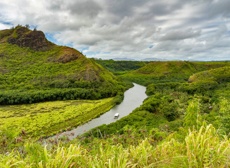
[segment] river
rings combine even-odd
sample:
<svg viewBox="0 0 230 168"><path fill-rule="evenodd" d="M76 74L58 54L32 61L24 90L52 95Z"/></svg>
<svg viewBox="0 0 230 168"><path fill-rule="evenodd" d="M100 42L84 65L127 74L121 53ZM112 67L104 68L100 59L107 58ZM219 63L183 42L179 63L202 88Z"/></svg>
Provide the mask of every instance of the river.
<svg viewBox="0 0 230 168"><path fill-rule="evenodd" d="M134 86L126 91L124 94L124 98L122 102L118 105L117 105L107 112L103 114L97 118L93 119L90 121L72 130L61 133L50 138L59 138L65 136L67 136L70 140L76 138L77 136L82 134L94 128L104 124L109 124L116 121L129 114L136 108L140 106L147 97L146 92L145 94L146 88L146 87L134 83ZM115 120L114 115L117 113L119 113L119 117L116 119Z"/></svg>

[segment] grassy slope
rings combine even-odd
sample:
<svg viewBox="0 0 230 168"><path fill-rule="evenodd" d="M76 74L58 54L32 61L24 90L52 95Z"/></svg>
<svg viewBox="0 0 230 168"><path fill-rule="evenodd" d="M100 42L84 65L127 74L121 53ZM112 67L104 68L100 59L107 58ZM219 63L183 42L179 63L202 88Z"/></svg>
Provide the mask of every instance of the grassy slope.
<svg viewBox="0 0 230 168"><path fill-rule="evenodd" d="M8 137L12 137L14 143L14 138L22 135L22 130L26 132L26 138L31 137L35 138L44 137L79 125L86 122L104 112L109 110L114 105L122 100L122 95L125 87L117 79L114 75L92 60L88 59L78 51L68 47L55 45L46 40L43 33L39 31L32 31L24 27L18 26L13 29L0 31L0 122L0 144L4 146L5 143L11 143ZM92 101L74 100L77 99L96 99L115 96L111 98ZM49 101L45 103L28 105L8 105L11 104L24 104L38 102L44 102ZM72 100L63 102L59 101L51 102L53 100Z"/></svg>
<svg viewBox="0 0 230 168"><path fill-rule="evenodd" d="M120 76L124 79L128 79L132 81L146 85L147 85L154 82L154 83L171 82L185 82L188 80L189 76L197 72L203 71L211 69L230 65L230 62L198 62L178 61L167 61L163 62L151 62L144 66L136 70L132 71Z"/></svg>
<svg viewBox="0 0 230 168"><path fill-rule="evenodd" d="M114 106L114 98L106 98L108 99L94 100L78 100L60 101L40 103L25 105L14 105L2 106L0 109L0 130L5 130L11 131L15 132L19 137L22 130L26 131L27 137L38 138L51 135L55 133L75 127L90 120L91 119L96 117L102 113L107 111Z"/></svg>
<svg viewBox="0 0 230 168"><path fill-rule="evenodd" d="M115 123L108 125L104 125L94 129L88 134L85 136L94 136L100 138L118 134L121 136L127 133L127 131L135 132L139 133L143 130L149 132L154 131L156 134L155 141L164 138L166 133L177 130L183 124L183 118L186 113L186 109L190 100L194 99L198 99L200 103L200 112L207 120L218 128L220 125L220 121L215 119L218 118L221 101L225 101L230 102L229 91L229 81L230 73L229 66L224 67L218 68L196 73L189 78L193 77L194 82L191 83L191 78L187 83L189 76L186 81L186 82L178 80L176 83L170 80L172 77L168 78L169 82L164 79L158 79L158 83L153 83L147 86L147 93L149 96L140 107L135 110L128 116L123 118ZM227 64L222 62L220 63L197 63L200 69L205 69L204 64L211 67L218 67ZM226 128L226 134L230 129L229 124L225 124ZM145 83L146 81L142 74L139 78ZM215 79L214 86L208 79ZM102 134L98 134L98 130L100 130ZM123 140L121 137L120 144ZM177 62L173 62L174 66ZM174 71L174 68L169 70ZM137 138L138 135L134 134ZM160 130L163 130L163 134Z"/></svg>
<svg viewBox="0 0 230 168"><path fill-rule="evenodd" d="M148 93L151 95L140 108L136 109L132 114L108 126L104 125L76 141L70 142L70 145L65 145L53 146L53 150L48 150L35 143L26 143L19 153L13 151L8 155L2 155L0 161L0 165L7 167L15 165L18 167L49 167L110 167L114 168L119 167L230 167L230 162L229 158L230 150L230 146L229 137L225 136L229 131L230 127L229 123L230 115L230 101L228 92L229 88L229 81L220 79L216 81L224 83L217 87L204 90L201 94L199 89L194 96L185 90L181 90L177 87L171 86L170 81L168 83L164 79L160 82L167 83L169 87L161 88L151 85L148 87L148 91L152 89L153 91ZM198 76L194 82L207 77L201 74L209 74L207 79L210 79L210 74L217 74L226 68L221 68L197 74L193 76ZM207 122L213 124L208 126ZM177 81L179 84L184 82ZM229 68L225 69L229 72ZM194 83L186 83L189 85Z"/></svg>
<svg viewBox="0 0 230 168"><path fill-rule="evenodd" d="M196 73L191 76L190 76L188 81L192 83L196 82L205 81L213 81L221 83L221 82L225 82L230 81L230 66L225 66L227 67L223 67L210 70L204 71L197 73Z"/></svg>
<svg viewBox="0 0 230 168"><path fill-rule="evenodd" d="M186 128L177 133L170 134L165 140L158 144L154 144L154 139L149 137L142 140L136 145L128 145L125 147L116 141L118 138L102 140L95 139L91 140L91 145L87 147L80 145L81 142L74 142L77 144L72 144L66 147L66 146L59 145L50 149L45 148L37 144L31 143L26 143L20 152L13 151L5 155L0 155L0 166L4 168L11 167L15 167L20 168L29 167L58 167L62 168L75 167L89 168L87 167L106 167L115 168L138 167L136 168L145 167L163 167L167 168L186 167L229 167L230 165L229 155L230 149L230 142L228 138L219 135L219 131L215 129L212 125L204 125L197 129L191 128L190 129ZM133 138L132 141L136 138L129 134L129 139ZM182 138L177 138L178 134ZM110 144L112 140L114 144Z"/></svg>
<svg viewBox="0 0 230 168"><path fill-rule="evenodd" d="M21 47L17 44L11 44L6 40L17 35L18 31L23 27L17 27L14 29L0 31L0 91L5 93L2 97L6 96L5 102L11 97L9 96L21 95L31 90L31 93L39 90L44 97L47 90L67 88L65 89L74 88L80 88L85 89L89 88L94 89L90 93L98 93L105 88L107 88L107 92L100 95L91 96L86 95L90 98L93 97L98 98L112 96L116 95L117 91L122 87L115 76L110 72L106 70L92 60L88 59L79 52L78 51L68 47L59 46L49 43L48 44L48 49L40 51L35 50L28 47ZM60 99L69 99L65 92L65 95ZM27 29L25 34L33 32ZM50 100L56 100L55 96ZM23 96L18 96L20 100ZM42 97L41 100L37 100L42 102ZM56 91L54 90L54 95Z"/></svg>
<svg viewBox="0 0 230 168"><path fill-rule="evenodd" d="M153 146L157 144L157 148L153 147L152 150L148 151L148 156L154 150L161 149L158 154L162 156L159 163L152 160L149 163L167 167L167 162L169 167L177 167L177 164L184 164L184 167L189 167L190 163L194 166L195 164L199 164L203 166L206 164L210 166L212 165L212 159L216 160L220 159L217 155L214 157L205 159L201 148L196 148L196 143L202 143L204 137L200 137L201 133L194 135L190 134L184 139L183 134L187 131L185 130L187 123L195 128L199 129L202 124L202 121L213 124L216 129L220 129L221 135L229 135L230 127L229 123L230 115L229 79L230 75L230 71L229 66L194 73L190 78L190 83L186 82L186 84L191 88L187 89L181 89L180 84L184 85L185 82L179 82L178 80L176 85L170 81L166 82L164 79L157 84L153 83L147 87L147 91L150 95L148 99L144 101L143 105L135 110L128 116L118 121L107 126L105 125L96 128L89 133L85 135L87 144L92 144L87 140L93 137L100 139L103 143L120 144L127 147L129 151L131 147L128 145L140 145L141 140L146 138ZM229 165L230 161L228 157L230 150L229 138L227 138L225 155L223 158L223 164ZM214 87L209 87L201 85L193 85L197 83L208 81L211 79L219 84ZM186 147L178 146L182 142L188 146L192 147L187 152L187 156L184 155L181 149L186 149ZM223 66L226 63L205 63L209 64L213 67ZM167 160L166 158L165 151L167 154L171 153L171 159ZM191 155L195 155L200 160L193 160L193 157L188 157ZM181 162L176 160L177 157L184 158L185 160ZM175 141L168 142L174 136L176 137ZM210 140L212 135L208 134L206 138ZM173 148L167 149L167 145L171 144ZM206 146L206 150L211 150L214 148ZM181 150L182 153L173 153L173 151L177 151ZM190 93L189 89L192 89L196 92ZM197 63L201 65L201 69L204 63ZM191 153L193 149L197 154ZM220 136L216 134L214 139ZM201 123L196 123L199 119ZM195 138L190 141L189 138ZM131 139L135 137L135 141ZM102 140L106 138L105 142ZM197 138L195 142L193 140ZM143 161L141 158L140 162Z"/></svg>
<svg viewBox="0 0 230 168"><path fill-rule="evenodd" d="M2 155L0 158L0 166L5 167L9 166L22 167L69 167L73 166L78 167L229 167L230 163L229 157L230 147L229 138L223 136L222 131L229 132L229 112L230 108L229 103L228 94L223 94L226 88L221 86L217 88L209 88L200 94L199 91L194 95L189 93L185 90L180 90L176 87L169 87L164 89L160 89L151 85L148 89L154 88L151 96L144 103L140 108L136 109L134 113L115 124L100 127L101 131L95 130L96 134L92 133L86 137L83 136L77 144L72 143L69 147L53 147L53 150L48 150L36 144L26 144L17 152L12 151L9 155ZM189 76L193 74L193 68L187 65L183 68L183 63L176 63L166 62L158 68L150 64L148 68L129 73L126 77L146 84L154 82L163 83L174 82L183 83L188 80ZM208 63L207 68L205 63L196 63L199 68L195 72L226 65L228 63ZM201 124L204 119L221 129L217 131L212 125ZM205 92L215 93L215 97ZM229 87L229 82L223 81ZM108 134L102 130L109 130ZM83 148L78 144L83 143ZM155 68L153 73L151 67Z"/></svg>
<svg viewBox="0 0 230 168"><path fill-rule="evenodd" d="M146 65L149 62L135 61L121 61L107 60L95 59L96 62L117 75L126 73L127 71L134 70L138 69Z"/></svg>

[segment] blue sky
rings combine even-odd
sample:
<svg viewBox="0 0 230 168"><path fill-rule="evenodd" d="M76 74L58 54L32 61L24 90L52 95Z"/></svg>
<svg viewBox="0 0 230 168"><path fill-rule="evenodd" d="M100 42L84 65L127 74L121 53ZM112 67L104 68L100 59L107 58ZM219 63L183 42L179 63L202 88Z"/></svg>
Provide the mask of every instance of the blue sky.
<svg viewBox="0 0 230 168"><path fill-rule="evenodd" d="M106 59L117 58L126 58L139 60L147 58L154 58L172 60L230 60L230 0L133 0L118 0L114 1L104 0L41 0L37 1L33 0L4 0L0 2L1 9L0 12L0 29L5 29L10 28L19 24L24 25L28 24L44 32L49 40L60 45L67 45L77 49L85 54L86 56Z"/></svg>

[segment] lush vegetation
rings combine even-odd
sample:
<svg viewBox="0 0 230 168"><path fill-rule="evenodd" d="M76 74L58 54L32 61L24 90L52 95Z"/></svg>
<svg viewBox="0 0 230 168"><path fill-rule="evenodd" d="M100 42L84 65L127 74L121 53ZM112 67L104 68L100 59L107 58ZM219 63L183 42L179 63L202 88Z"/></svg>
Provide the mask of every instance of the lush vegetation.
<svg viewBox="0 0 230 168"><path fill-rule="evenodd" d="M34 47L26 41L37 34L42 38L41 32L33 32L25 28L18 27L9 30L0 31L0 103L5 105L0 105L0 167L6 168L11 167L29 167L56 167L60 168L79 167L107 167L111 168L134 167L138 168L147 167L230 167L230 62L195 62L179 61L157 62L141 62L104 60L96 60L100 66L93 59L88 60L80 53L70 48L57 46L45 40L36 42ZM146 85L148 97L141 106L136 109L128 116L108 125L102 125L71 141L66 136L59 140L49 141L46 147L40 139L64 130L67 130L91 119L106 111L115 104L121 102L124 89L129 86L119 79L127 80ZM111 96L116 97L97 100L74 100L77 99L97 99ZM16 105L7 104L33 103L43 101L43 103ZM106 70L102 66L115 73L118 77ZM49 102L52 100L60 101Z"/></svg>
<svg viewBox="0 0 230 168"><path fill-rule="evenodd" d="M181 81L177 79L176 81L166 81L165 78L160 79L151 79L157 81L147 86L147 93L149 96L140 107L133 111L133 113L128 116L123 118L117 122L113 123L108 126L104 125L93 130L87 134L87 136L104 137L115 134L124 135L127 131L134 130L131 132L140 132L144 130L146 132L151 132L153 128L162 130L164 131L159 133L161 140L167 133L176 131L183 126L184 115L186 114L186 110L188 106L188 102L193 99L199 99L199 108L200 112L207 121L219 128L221 124L220 120L216 120L220 114L221 103L225 102L225 107L229 109L227 104L230 100L230 82L229 84L230 71L228 62L206 63L205 61L203 70L207 64L212 66L210 67L215 67L224 66L222 67L200 72L194 74L188 77L186 81ZM141 75L136 77L138 81L139 77L142 81L141 84L150 81L143 75ZM225 134L230 133L230 127L225 124ZM227 121L229 115L226 112L225 116ZM155 71L156 67L152 67L153 71ZM160 66L163 63L159 62ZM195 63L199 65L202 63ZM180 61L179 64L183 64ZM211 84L215 83L215 85Z"/></svg>
<svg viewBox="0 0 230 168"><path fill-rule="evenodd" d="M229 66L205 71L192 75L187 82L167 82L163 80L160 82L148 85L147 91L149 98L144 101L143 105L136 109L128 116L114 123L107 125L103 125L92 130L80 138L80 142L84 141L83 145L96 145L98 141L104 144L109 144L118 147L120 143L124 149L130 151L134 145L136 147L143 143L143 139L147 140L151 150L147 151L145 147L141 149L151 161L147 162L146 159L141 158L137 164L130 164L135 167L182 167L208 167L230 167L230 161L229 157L230 151L230 146L229 139L230 127L229 123L230 119L230 95ZM206 81L211 79L218 83L214 87L210 87L203 85L199 85L195 82ZM133 158L127 158L126 167L131 163ZM159 149L162 149L156 153L160 156L151 155ZM212 147L216 141L218 148ZM221 152L221 145L225 146ZM215 132L212 136L210 132ZM138 164L142 162L143 166ZM151 160L151 156L155 159ZM117 160L116 164L119 164Z"/></svg>
<svg viewBox="0 0 230 168"><path fill-rule="evenodd" d="M203 71L221 67L228 66L230 65L230 62L198 62L178 61L167 61L165 62L151 62L144 66L138 69L129 72L119 76L122 77L120 78L127 80L127 79L147 86L148 85L154 83L158 83L179 82L187 82L189 77L195 73Z"/></svg>
<svg viewBox="0 0 230 168"><path fill-rule="evenodd" d="M149 62L135 61L115 61L111 59L111 60L94 59L97 63L101 65L115 74L119 75L122 74L126 73L127 71L134 70L138 69L146 65Z"/></svg>
<svg viewBox="0 0 230 168"><path fill-rule="evenodd" d="M230 144L229 137L230 127L229 123L230 117L230 99L229 66L224 66L228 63L218 63L217 68L193 74L185 80L168 81L163 78L160 82L160 78L155 82L148 85L147 90L148 97L140 107L135 110L128 116L108 125L103 125L94 129L72 141L67 138L63 138L57 145L57 141L45 147L37 142L28 142L26 139L21 142L16 142L18 140L13 131L1 131L2 139L7 138L7 141L1 142L2 146L7 145L0 157L0 163L1 167L230 167ZM47 108L51 111L69 111L64 108L58 109L58 105L54 105L54 109L49 102ZM203 81L207 81L211 83L216 82L215 87L208 87L210 84L198 84ZM5 110L14 107L26 107L22 106L4 106ZM71 106L71 101L63 101L60 105L66 103ZM142 82L150 82L143 75ZM35 105L31 105L30 110L32 112ZM50 114L46 111L38 110L45 114ZM15 115L15 110L12 110L12 115ZM23 109L19 111L23 114ZM20 136L24 136L22 131ZM6 150L10 153L5 154ZM141 79L141 76L136 77Z"/></svg>
<svg viewBox="0 0 230 168"><path fill-rule="evenodd" d="M106 98L108 99L94 100L78 100L60 101L40 103L35 104L23 105L14 105L2 106L0 109L0 144L2 144L2 150L0 153L3 152L18 142L24 142L27 138L38 139L42 138L65 131L84 123L94 118L107 111L114 106L115 102L115 98Z"/></svg>
<svg viewBox="0 0 230 168"><path fill-rule="evenodd" d="M4 105L9 104L14 104L31 103L45 101L83 99L97 99L116 96L115 95L121 94L125 90L126 85L117 79L117 77L92 60L88 59L78 51L68 47L58 46L49 42L45 39L36 34L36 30L32 31L22 26L17 26L16 28L0 31L0 104ZM42 50L37 50L35 47L42 48ZM29 35L29 39L27 34L32 34L33 36ZM38 41L37 43L32 42L34 41ZM33 46L29 46L33 43ZM36 40L41 38L41 40Z"/></svg>
<svg viewBox="0 0 230 168"><path fill-rule="evenodd" d="M224 167L230 167L230 162L229 158L230 152L230 140L225 136L221 136L218 130L211 125L207 125L202 119L198 111L193 111L199 109L199 104L195 101L191 101L188 107L184 122L184 128L167 136L161 143L155 142L156 132L153 132L144 139L132 139L132 133L130 132L126 140L135 141L136 144L131 144L124 142L128 145L125 146L118 142L117 141L117 136L101 139L94 138L89 146L80 145L81 142L78 141L69 145L64 146L60 144L52 149L45 148L38 144L34 143L26 143L20 152L13 151L7 155L1 155L0 160L0 166L4 168L5 167L55 167L63 168L76 167L112 167L110 168L135 167L139 168L146 167ZM195 117L191 116L195 113Z"/></svg>

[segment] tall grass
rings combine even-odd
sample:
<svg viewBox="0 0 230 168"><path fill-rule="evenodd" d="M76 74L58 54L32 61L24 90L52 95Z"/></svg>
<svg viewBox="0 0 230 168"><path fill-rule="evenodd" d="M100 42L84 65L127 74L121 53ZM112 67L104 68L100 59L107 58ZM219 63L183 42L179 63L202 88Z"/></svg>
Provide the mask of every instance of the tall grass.
<svg viewBox="0 0 230 168"><path fill-rule="evenodd" d="M111 145L105 141L97 146L89 148L88 149L78 144L72 144L67 147L60 146L53 150L47 150L47 148L41 148L35 144L27 144L24 153L13 151L7 155L1 155L0 160L0 167L4 168L13 167L28 167L51 168L63 168L78 167L87 168L91 167L98 168L120 168L131 167L135 168L154 167L196 167L198 168L203 167L224 168L230 166L230 140L225 136L220 136L215 128L211 125L204 125L197 129L189 129L187 134L182 141L172 137L172 135L160 144L152 146L147 138L136 146L131 145L126 148L119 144L115 145Z"/></svg>
<svg viewBox="0 0 230 168"><path fill-rule="evenodd" d="M190 101L186 111L184 122L184 128L179 129L179 131L168 135L164 140L153 143L157 139L152 139L151 135L147 136L142 140L136 140L138 143L128 143L124 145L114 138L114 142L110 143L112 139L104 139L94 138L93 142L83 146L78 140L69 145L65 144L65 145L52 146L52 148L44 147L42 145L35 143L25 143L25 145L18 150L14 150L9 153L0 155L0 167L3 168L55 168L69 168L73 167L86 168L132 168L150 168L154 167L161 168L171 168L175 167L194 168L225 168L230 167L230 139L221 130L217 129L211 124L204 122L199 112L200 108L199 99L195 99ZM229 112L227 106L223 107L227 103L223 100L220 112L224 116ZM129 139L135 141L134 136Z"/></svg>
<svg viewBox="0 0 230 168"><path fill-rule="evenodd" d="M202 126L199 130L189 130L189 133L185 139L185 141L187 156L189 167L223 167L230 166L229 164L230 148L229 140L225 137L221 140L217 133L216 129L211 125L209 125L206 127Z"/></svg>

